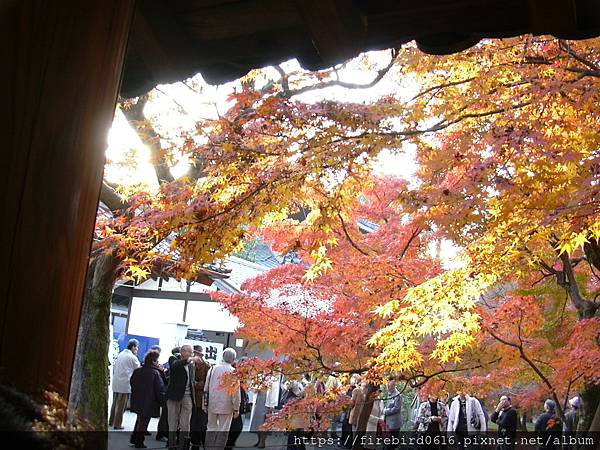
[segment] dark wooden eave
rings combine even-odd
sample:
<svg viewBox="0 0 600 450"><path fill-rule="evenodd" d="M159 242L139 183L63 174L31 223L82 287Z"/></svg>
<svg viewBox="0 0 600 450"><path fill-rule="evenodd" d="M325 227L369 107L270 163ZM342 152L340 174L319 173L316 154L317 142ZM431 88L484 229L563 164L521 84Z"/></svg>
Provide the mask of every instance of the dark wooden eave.
<svg viewBox="0 0 600 450"><path fill-rule="evenodd" d="M159 0L139 0L126 61L121 94L125 97L139 96L159 84L183 80L200 72L207 82L214 84L230 81L246 74L249 70L296 58L305 69L318 70L343 61L363 51L398 47L414 39L422 51L432 54L447 54L463 50L486 38L511 37L527 33L548 34L567 39L582 39L600 35L600 2L596 0L429 0L411 1L389 0L181 0L174 2Z"/></svg>

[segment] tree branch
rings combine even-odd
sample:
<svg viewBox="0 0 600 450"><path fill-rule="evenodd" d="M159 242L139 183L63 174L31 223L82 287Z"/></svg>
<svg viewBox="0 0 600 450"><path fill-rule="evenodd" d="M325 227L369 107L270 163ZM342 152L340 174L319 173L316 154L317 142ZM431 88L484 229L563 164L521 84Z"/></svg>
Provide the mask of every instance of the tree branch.
<svg viewBox="0 0 600 450"><path fill-rule="evenodd" d="M593 62L587 59L578 53L574 51L568 43L565 40L561 39L559 41L559 48L564 51L570 56L574 58L574 59L593 71L589 74L595 74L592 76L600 76L600 66Z"/></svg>
<svg viewBox="0 0 600 450"><path fill-rule="evenodd" d="M109 208L111 212L115 213L114 212L128 208L131 205L122 198L118 193L113 186L111 186L107 181L103 181L101 189L100 200L103 203Z"/></svg>
<svg viewBox="0 0 600 450"><path fill-rule="evenodd" d="M593 302L584 298L579 289L578 282L575 275L570 257L566 252L562 252L559 256L563 265L563 272L565 275L565 286L563 286L568 292L572 303L578 311L580 318L590 318L594 316L599 306Z"/></svg>
<svg viewBox="0 0 600 450"><path fill-rule="evenodd" d="M533 361L529 358L525 352L522 342L518 344L508 341L495 334L489 327L485 327L486 331L495 339L503 344L514 348L519 351L520 358L524 360L535 373L548 388L557 406L560 415L564 418L563 408L562 407L559 400L554 387L549 380Z"/></svg>
<svg viewBox="0 0 600 450"><path fill-rule="evenodd" d="M442 119L433 125L427 128L418 128L399 131L367 131L351 136L343 136L328 142L330 144L336 144L342 142L356 140L361 140L365 138L373 136L386 137L402 137L407 138L436 132L447 128L464 120L472 118L480 118L494 115L513 110L519 109L530 105L533 102L521 102L504 108L500 108L476 113L468 113L460 115L451 120L447 119Z"/></svg>
<svg viewBox="0 0 600 450"><path fill-rule="evenodd" d="M280 81L282 88L284 92L290 92L289 81L289 76L280 65L273 66L281 76Z"/></svg>
<svg viewBox="0 0 600 450"><path fill-rule="evenodd" d="M368 257L371 256L370 254L357 245L351 237L347 229L341 213L338 212L337 215L341 223L343 232L344 232L346 238L353 248L359 252L363 255Z"/></svg>
<svg viewBox="0 0 600 450"><path fill-rule="evenodd" d="M312 85L306 86L296 89L284 89L280 95L288 98L308 92L337 86L349 89L367 89L374 86L383 79L393 66L399 53L395 48L392 52L392 57L387 66L379 70L373 80L365 84L347 82L336 79L323 82ZM286 78L287 74L280 68L274 67L282 75L282 79Z"/></svg>
<svg viewBox="0 0 600 450"><path fill-rule="evenodd" d="M409 103L431 92L449 87L457 86L463 84L468 83L477 79L477 77L470 77L468 78L439 84L426 89L420 92L410 99Z"/></svg>
<svg viewBox="0 0 600 450"><path fill-rule="evenodd" d="M411 387L414 388L424 385L429 379L434 378L447 373L455 373L473 370L485 367L500 361L502 358L497 358L493 360L488 362L482 362L476 365L471 366L467 367L461 367L452 369L448 369L444 368L438 371L429 374L419 373L413 374L406 379L404 377L400 377L403 381L407 381L421 379L419 382L411 383Z"/></svg>
<svg viewBox="0 0 600 450"><path fill-rule="evenodd" d="M151 162L154 168L159 184L175 181L170 171L170 168L163 154L160 142L160 137L153 126L146 119L143 113L143 110L150 96L146 94L138 98L137 102L128 108L122 108L123 113L130 125L135 129L145 145L149 148L151 155Z"/></svg>
<svg viewBox="0 0 600 450"><path fill-rule="evenodd" d="M413 232L412 232L411 236L408 240L403 249L400 255L400 259L403 259L410 246L414 240L421 233L422 229L418 227L417 226Z"/></svg>

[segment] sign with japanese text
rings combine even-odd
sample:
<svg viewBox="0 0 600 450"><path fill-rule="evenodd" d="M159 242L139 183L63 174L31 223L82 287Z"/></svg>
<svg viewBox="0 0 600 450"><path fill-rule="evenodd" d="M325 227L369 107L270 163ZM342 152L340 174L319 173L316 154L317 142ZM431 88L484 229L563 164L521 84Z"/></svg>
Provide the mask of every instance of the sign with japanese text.
<svg viewBox="0 0 600 450"><path fill-rule="evenodd" d="M182 339L179 345L191 345L192 347L195 345L200 345L203 350L203 356L205 360L211 364L217 364L221 362L224 348L223 344L219 343L204 341L199 341L186 339Z"/></svg>

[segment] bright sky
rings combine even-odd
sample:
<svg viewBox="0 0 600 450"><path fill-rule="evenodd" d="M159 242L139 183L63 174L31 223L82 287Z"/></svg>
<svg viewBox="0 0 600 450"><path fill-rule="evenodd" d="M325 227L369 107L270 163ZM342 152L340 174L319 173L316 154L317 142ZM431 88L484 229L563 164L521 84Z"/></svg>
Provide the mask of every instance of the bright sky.
<svg viewBox="0 0 600 450"><path fill-rule="evenodd" d="M226 97L240 83L236 81L218 86L207 85L199 75L185 83L176 83L169 85L160 85L146 107L145 114L150 117L159 116L161 125L166 129L172 129L174 136L179 129L193 129L197 120L203 118L216 118L219 112L225 112L229 107ZM121 111L117 111L109 136L109 145L106 152L107 160L105 175L108 180L124 184L155 184L153 170L149 162L149 151L143 145L135 132L131 129ZM296 97L306 102L316 102L324 99L360 103L366 103L391 93L399 94L399 87L407 98L414 94L414 88L401 88L394 73L390 72L374 87L367 89L349 89L334 87L302 94ZM409 178L415 173L414 150L407 145L402 153L382 152L374 168L378 173ZM365 63L359 59L339 71L341 80L357 83L369 83L374 76L374 70L365 70ZM369 60L383 67L390 61L389 51L367 53ZM296 60L291 60L281 65L288 72L301 69ZM276 79L280 76L273 68L268 68L263 70L267 78ZM182 161L173 171L175 176L182 174L186 171L186 162ZM185 109L185 115L180 112L181 108Z"/></svg>
<svg viewBox="0 0 600 450"><path fill-rule="evenodd" d="M224 112L229 108L227 96L235 87L240 85L238 81L216 86L209 85L204 82L200 74L185 82L158 86L144 111L147 117L160 117L159 125L175 137L181 129L193 129L197 120L204 118L217 118L219 112ZM156 180L152 165L149 162L150 153L127 122L122 112L118 109L109 136L109 143L106 153L105 177L110 181L125 185L143 184L156 187ZM358 103L366 103L392 93L403 99L408 99L416 93L417 85L406 81L399 83L398 74L391 71L374 87L367 89L349 89L334 87L306 93L296 97L306 102L316 102L324 99ZM417 168L414 158L416 149L411 145L405 145L400 152L382 151L374 165L374 169L377 173L402 177L411 180ZM368 52L364 58L358 58L339 71L340 79L351 83L369 83L375 75L374 70L366 70L365 58L377 64L378 68L386 67L390 60L390 51ZM448 242L442 242L442 254L448 267L456 267L454 259L458 250ZM183 159L172 170L174 177L183 175L187 169L187 161ZM301 68L295 59L280 65L289 73ZM266 68L264 72L266 79L278 79L279 75L274 68Z"/></svg>

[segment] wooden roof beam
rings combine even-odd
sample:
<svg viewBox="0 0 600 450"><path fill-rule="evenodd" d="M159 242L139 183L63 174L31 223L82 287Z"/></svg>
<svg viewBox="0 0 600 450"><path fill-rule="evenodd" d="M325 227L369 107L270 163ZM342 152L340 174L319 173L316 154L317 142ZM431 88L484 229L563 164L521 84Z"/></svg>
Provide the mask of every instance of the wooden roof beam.
<svg viewBox="0 0 600 450"><path fill-rule="evenodd" d="M308 28L314 46L323 62L333 65L339 63L357 55L363 49L367 33L366 19L356 7L352 0L296 0L295 3Z"/></svg>
<svg viewBox="0 0 600 450"><path fill-rule="evenodd" d="M575 0L528 0L528 7L530 18L531 31L534 35L551 34L560 37L576 36L580 29L578 22L577 11L577 3L586 3Z"/></svg>
<svg viewBox="0 0 600 450"><path fill-rule="evenodd" d="M190 70L198 61L198 51L193 48L189 36L185 33L172 12L163 1L157 0L147 0L138 4L134 20L130 46L138 53L151 76L156 80L155 84L178 81L190 75Z"/></svg>

